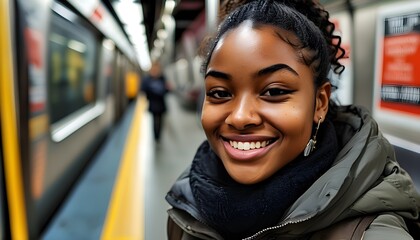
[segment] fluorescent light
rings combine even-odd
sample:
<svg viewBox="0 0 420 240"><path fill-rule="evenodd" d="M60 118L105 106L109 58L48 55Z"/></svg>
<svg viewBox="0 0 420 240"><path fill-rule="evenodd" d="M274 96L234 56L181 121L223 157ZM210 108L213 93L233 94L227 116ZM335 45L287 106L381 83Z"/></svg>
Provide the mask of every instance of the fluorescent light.
<svg viewBox="0 0 420 240"><path fill-rule="evenodd" d="M140 24L143 20L143 12L142 7L139 3L135 3L126 1L122 2L115 2L113 5L114 8L122 23L125 24L135 24L133 23Z"/></svg>
<svg viewBox="0 0 420 240"><path fill-rule="evenodd" d="M174 0L166 0L165 4L165 8L164 10L165 14L167 14L171 15L173 11L174 7L175 9L176 4Z"/></svg>
<svg viewBox="0 0 420 240"><path fill-rule="evenodd" d="M157 36L161 39L165 39L169 36L168 35L167 31L163 29L159 29L157 32Z"/></svg>
<svg viewBox="0 0 420 240"><path fill-rule="evenodd" d="M154 46L157 48L163 48L164 47L164 43L163 40L162 40L158 38L159 39L155 39L154 42Z"/></svg>
<svg viewBox="0 0 420 240"><path fill-rule="evenodd" d="M120 20L124 26L124 30L127 34L131 43L133 44L140 66L144 70L149 70L151 65L150 54L148 48L147 38L146 34L145 27L142 23L144 18L143 13L142 5L139 3L134 3L133 0L122 0L113 2L113 6Z"/></svg>
<svg viewBox="0 0 420 240"><path fill-rule="evenodd" d="M115 46L115 43L110 39L105 39L102 44L103 46L104 47L109 50L114 50Z"/></svg>
<svg viewBox="0 0 420 240"><path fill-rule="evenodd" d="M144 25L136 24L128 24L130 25L125 25L124 28L127 34L130 35L135 35L140 34L145 35L145 29Z"/></svg>
<svg viewBox="0 0 420 240"><path fill-rule="evenodd" d="M77 19L77 15L72 12L66 8L61 5L57 3L54 3L52 7L52 10L64 18L71 22L73 22Z"/></svg>

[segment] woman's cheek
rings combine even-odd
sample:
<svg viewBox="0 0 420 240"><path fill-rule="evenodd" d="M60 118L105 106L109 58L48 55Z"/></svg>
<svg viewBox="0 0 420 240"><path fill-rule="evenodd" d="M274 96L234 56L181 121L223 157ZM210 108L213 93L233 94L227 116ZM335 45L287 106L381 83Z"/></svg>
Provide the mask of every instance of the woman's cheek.
<svg viewBox="0 0 420 240"><path fill-rule="evenodd" d="M216 121L217 117L217 111L210 107L204 106L203 107L201 118L202 125L207 135L207 131L210 131L211 127L212 128Z"/></svg>

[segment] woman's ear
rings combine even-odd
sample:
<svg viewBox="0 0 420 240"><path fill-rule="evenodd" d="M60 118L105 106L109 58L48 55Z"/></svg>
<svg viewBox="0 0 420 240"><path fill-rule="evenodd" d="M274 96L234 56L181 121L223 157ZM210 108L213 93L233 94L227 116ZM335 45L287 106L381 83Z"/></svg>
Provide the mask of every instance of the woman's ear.
<svg viewBox="0 0 420 240"><path fill-rule="evenodd" d="M313 119L316 124L320 119L320 118L325 119L327 112L328 112L329 102L331 94L331 85L328 81L318 88L316 95L316 103L314 117Z"/></svg>

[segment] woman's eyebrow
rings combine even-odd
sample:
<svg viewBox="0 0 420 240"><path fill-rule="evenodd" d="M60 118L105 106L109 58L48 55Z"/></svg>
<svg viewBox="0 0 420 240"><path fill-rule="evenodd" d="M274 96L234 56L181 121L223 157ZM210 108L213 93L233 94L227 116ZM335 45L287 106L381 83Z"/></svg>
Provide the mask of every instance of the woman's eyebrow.
<svg viewBox="0 0 420 240"><path fill-rule="evenodd" d="M292 73L297 76L299 76L299 74L292 68L286 64L274 64L274 65L267 67L259 71L258 70L257 76L260 76L272 73L279 70L286 70Z"/></svg>
<svg viewBox="0 0 420 240"><path fill-rule="evenodd" d="M207 76L212 76L212 77L224 79L228 80L231 79L230 75L225 73L213 70L208 71L205 75L205 78L209 77Z"/></svg>

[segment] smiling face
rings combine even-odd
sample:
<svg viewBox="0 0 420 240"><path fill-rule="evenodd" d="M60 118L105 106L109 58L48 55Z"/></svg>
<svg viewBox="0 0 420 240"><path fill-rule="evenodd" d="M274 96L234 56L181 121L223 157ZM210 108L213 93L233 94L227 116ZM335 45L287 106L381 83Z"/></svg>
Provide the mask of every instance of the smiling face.
<svg viewBox="0 0 420 240"><path fill-rule="evenodd" d="M206 97L203 104L202 119L202 124L209 142L215 152L221 159L230 176L238 182L246 184L257 183L269 177L301 154L311 136L313 123L317 123L320 117L324 117L327 113L330 84L325 84L316 91L314 86L312 70L299 59L299 52L283 40L280 36L294 37L294 36L270 26L253 28L250 22L244 22L238 27L226 33L218 43L212 54L206 73L205 81Z"/></svg>

